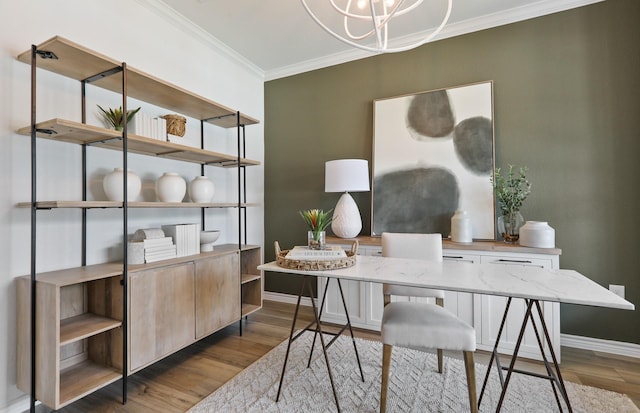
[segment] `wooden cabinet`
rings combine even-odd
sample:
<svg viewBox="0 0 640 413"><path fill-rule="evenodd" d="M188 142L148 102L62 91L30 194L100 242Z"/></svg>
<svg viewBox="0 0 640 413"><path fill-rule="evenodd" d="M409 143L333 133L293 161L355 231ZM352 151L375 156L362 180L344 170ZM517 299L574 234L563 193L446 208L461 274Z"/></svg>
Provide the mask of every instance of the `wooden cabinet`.
<svg viewBox="0 0 640 413"><path fill-rule="evenodd" d="M256 269L260 261L260 247L247 245L240 252L235 245L216 246L216 251L149 264L133 266L129 269L127 328L128 375L133 373L239 320L251 310L256 311L262 306L262 274ZM122 378L123 342L123 304L122 263L108 263L38 274L36 304L37 339L36 398L52 408L58 409L110 383ZM17 381L18 388L26 392L30 390L30 294L31 283L29 275L16 278L17 292L17 320L18 324ZM247 254L243 275L241 279L240 254ZM242 279L252 279L241 285Z"/></svg>
<svg viewBox="0 0 640 413"><path fill-rule="evenodd" d="M504 265L531 265L554 269L559 269L560 249L539 249L509 245L499 242L478 242L468 245L457 244L447 241L443 241L443 260L453 260L477 264ZM475 328L476 332L477 348L483 350L492 350L501 322L507 298L501 297L450 291L445 291L445 307ZM380 284L355 281L342 281L343 288L352 324L357 327L375 330L380 330L383 307L382 287ZM525 307L524 300L514 298L511 305L505 328L499 344L499 352L512 355L524 315ZM322 313L322 319L328 322L343 323L345 319L344 311L336 282L332 281L327 291L326 303ZM556 303L543 303L543 314L553 343L556 356L560 358L560 305ZM540 360L542 359L533 329L528 326L519 352L520 356ZM359 255L381 255L380 238L360 237ZM326 279L318 276L318 296L322 297ZM331 238L327 241L348 248L348 240ZM434 302L434 299L411 298L409 300ZM408 298L391 298L395 300Z"/></svg>
<svg viewBox="0 0 640 413"><path fill-rule="evenodd" d="M238 320L241 314L240 305L240 284L238 280L239 274L239 253L234 253L195 262L195 339L200 339Z"/></svg>
<svg viewBox="0 0 640 413"><path fill-rule="evenodd" d="M129 372L133 372L166 356L194 342L194 329L195 321L194 262L179 264L132 273L129 278Z"/></svg>

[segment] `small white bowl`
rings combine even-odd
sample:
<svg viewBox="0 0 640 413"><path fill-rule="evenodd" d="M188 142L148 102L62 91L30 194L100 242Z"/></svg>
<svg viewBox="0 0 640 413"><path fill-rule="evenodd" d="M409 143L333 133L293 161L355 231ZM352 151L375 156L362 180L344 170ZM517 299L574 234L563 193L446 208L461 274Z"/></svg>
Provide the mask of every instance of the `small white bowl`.
<svg viewBox="0 0 640 413"><path fill-rule="evenodd" d="M219 230L211 230L207 231L200 231L200 237L201 251L213 251L213 243L219 238L221 231Z"/></svg>

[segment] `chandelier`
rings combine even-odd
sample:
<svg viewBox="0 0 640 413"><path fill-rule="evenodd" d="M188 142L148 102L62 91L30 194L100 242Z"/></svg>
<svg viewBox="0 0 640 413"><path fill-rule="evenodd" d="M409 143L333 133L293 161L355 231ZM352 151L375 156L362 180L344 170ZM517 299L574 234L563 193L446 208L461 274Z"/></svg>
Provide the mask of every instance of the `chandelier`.
<svg viewBox="0 0 640 413"><path fill-rule="evenodd" d="M422 4L424 0L328 0L331 5L332 11L337 13L342 18L342 30L344 34L339 33L321 21L308 4L308 0L301 0L306 11L316 23L332 36L341 41L352 46L371 52L379 53L392 52L400 52L412 49L426 43L431 40L442 30L449 18L452 8L452 0L446 0L448 4L446 13L439 26L419 40L407 45L400 45L396 47L389 47L389 26L392 20L415 10ZM375 45L372 44L375 38Z"/></svg>

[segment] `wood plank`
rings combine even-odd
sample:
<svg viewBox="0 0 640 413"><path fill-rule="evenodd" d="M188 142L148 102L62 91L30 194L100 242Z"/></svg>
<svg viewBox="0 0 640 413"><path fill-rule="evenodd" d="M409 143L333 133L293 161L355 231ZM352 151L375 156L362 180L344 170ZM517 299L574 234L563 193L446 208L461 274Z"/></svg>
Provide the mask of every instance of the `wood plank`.
<svg viewBox="0 0 640 413"><path fill-rule="evenodd" d="M193 163L224 167L230 167L237 166L238 160L237 156L208 150L190 146L177 144L132 134L127 134L127 150L130 152L173 159ZM53 133L37 132L36 137L75 144L85 144L103 148L121 151L123 147L122 133L113 130L64 119L55 118L36 124L36 130L49 131ZM241 158L239 163L243 166L253 166L260 165L259 161ZM17 130L20 135L31 136L31 126L21 128Z"/></svg>
<svg viewBox="0 0 640 413"><path fill-rule="evenodd" d="M124 203L117 201L74 201L52 200L50 201L36 201L36 207L40 209L75 208L93 209L94 208L104 209L109 208L122 208ZM238 207L238 203L234 202L218 203L202 203L182 202L136 201L127 203L129 208L234 208ZM21 208L31 208L31 202L22 202L15 205ZM259 203L241 203L240 207L254 207L259 206Z"/></svg>
<svg viewBox="0 0 640 413"><path fill-rule="evenodd" d="M249 274L242 274L241 277L241 284L246 284L246 283L258 280L260 280L262 276L261 275Z"/></svg>
<svg viewBox="0 0 640 413"><path fill-rule="evenodd" d="M227 128L236 126L236 111L218 103L200 96L127 65L127 93L131 97L160 106L172 111L201 120L211 119L210 123ZM37 46L38 50L54 52L59 59L37 59L38 67L78 80L82 80L122 65L120 61L101 54L59 36L55 36ZM113 75L102 78L92 84L117 93L122 93L122 86L121 75ZM240 123L246 125L260 123L257 119L241 114ZM18 60L29 64L31 60L31 48L18 56Z"/></svg>
<svg viewBox="0 0 640 413"><path fill-rule="evenodd" d="M60 345L68 344L100 333L118 327L122 325L122 321L87 313L84 314L65 319L61 321L60 336Z"/></svg>
<svg viewBox="0 0 640 413"><path fill-rule="evenodd" d="M110 383L117 381L122 377L121 373L115 369L98 365L90 361L85 362L75 365L61 372L60 377L61 386L60 397L60 403L56 408L64 406Z"/></svg>

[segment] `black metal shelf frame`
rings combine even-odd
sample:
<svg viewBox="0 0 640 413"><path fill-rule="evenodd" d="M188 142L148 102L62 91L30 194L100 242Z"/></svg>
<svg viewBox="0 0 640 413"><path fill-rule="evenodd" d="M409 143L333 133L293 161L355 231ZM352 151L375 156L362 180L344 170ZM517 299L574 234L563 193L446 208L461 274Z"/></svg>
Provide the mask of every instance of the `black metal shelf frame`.
<svg viewBox="0 0 640 413"><path fill-rule="evenodd" d="M50 209L37 207L37 138L36 133L41 131L36 130L37 116L36 92L37 88L37 59L59 59L54 53L46 50L38 50L37 46L32 45L31 50L31 195L31 262L30 266L31 298L30 306L31 314L30 326L31 336L31 377L30 412L35 413L36 400L36 287L37 283L36 262L37 255L36 242L37 211ZM246 149L245 124L241 123L241 113L239 112L222 117L235 116L237 133L237 197L238 219L238 248L241 252L243 243L247 245L247 213L245 204L247 199L246 178L246 166L241 164L241 159L245 157ZM127 328L128 309L127 304L128 280L128 255L127 242L129 202L126 189L123 193L122 221L123 245L123 264L121 284L123 288L123 310L122 331L123 342L122 395L122 404L127 403L127 367L128 363L127 344L128 339ZM127 114L127 66L124 61L123 64L81 80L81 112L82 124L87 122L86 95L86 85L96 81L120 73L122 77L122 105L123 113ZM81 260L82 266L87 266L87 208L82 208ZM87 148L90 144L81 144L82 170L82 200L87 202ZM122 137L114 139L122 139L122 165L126 172L128 163L127 131L127 122L124 122ZM204 123L218 118L201 119L201 149L204 149ZM205 228L205 208L201 208L201 229ZM123 188L127 188L127 173L123 177ZM205 164L201 164L201 174L205 175ZM242 314L240 314L240 335L242 335ZM242 268L242 254L240 254L240 268Z"/></svg>

